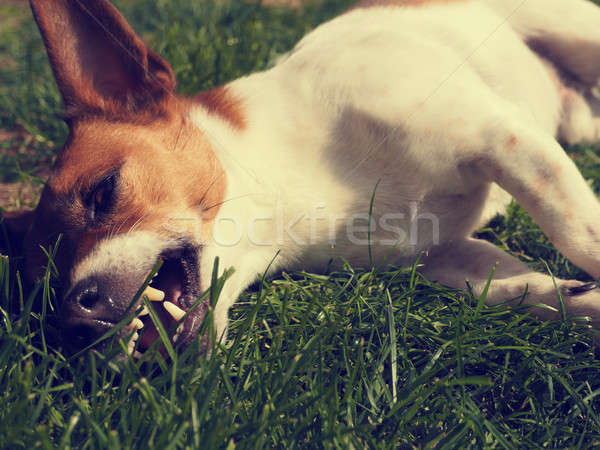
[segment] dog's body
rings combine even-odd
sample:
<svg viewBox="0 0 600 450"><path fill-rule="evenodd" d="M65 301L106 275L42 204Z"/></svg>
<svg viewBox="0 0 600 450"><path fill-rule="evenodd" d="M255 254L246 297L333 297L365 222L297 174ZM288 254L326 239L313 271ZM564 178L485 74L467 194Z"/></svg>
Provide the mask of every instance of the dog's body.
<svg viewBox="0 0 600 450"><path fill-rule="evenodd" d="M600 276L600 204L555 138L572 143L600 138L600 124L591 111L591 91L600 77L600 30L600 10L584 0L479 0L416 0L363 4L311 32L272 69L246 77L190 100L173 97L174 77L168 65L144 46L113 8L103 0L95 0L85 7L76 0L31 0L70 118L71 136L42 197L30 239L41 243L64 232L62 267L70 276L64 308L66 322L71 333L98 336L120 320L139 285L159 257L170 263L155 285L175 308L165 302L159 312L167 326L177 319L210 284L214 258L219 256L222 268L235 267L214 311L217 334L225 333L228 310L239 294L266 269L298 268L321 269L341 257L356 265L412 263L421 254L425 276L461 289L468 278L476 293L483 290L493 265L499 263L486 300L491 303L519 297L527 290L526 303L558 306L558 298L552 278L535 272L490 244L470 238L472 233L516 197L566 257L595 277ZM600 292L573 281L557 280L570 315L589 315L600 324ZM207 305L203 305L185 318L182 343L192 342ZM109 62L102 72L89 59L94 52ZM142 340L139 347L147 347L157 336L151 329ZM549 309L538 309L540 317L558 317ZM128 57L137 65L123 70ZM163 299L161 293L147 291L152 298Z"/></svg>

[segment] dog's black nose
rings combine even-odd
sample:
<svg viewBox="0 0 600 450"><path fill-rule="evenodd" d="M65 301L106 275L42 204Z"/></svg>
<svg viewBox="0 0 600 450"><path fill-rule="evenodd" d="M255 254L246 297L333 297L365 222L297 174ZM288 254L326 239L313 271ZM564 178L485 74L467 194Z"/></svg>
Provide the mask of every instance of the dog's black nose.
<svg viewBox="0 0 600 450"><path fill-rule="evenodd" d="M62 320L64 336L69 347L80 349L93 343L110 329L114 324L116 311L111 297L101 287L101 283L95 278L89 278L81 281L72 288L64 300L62 306Z"/></svg>
<svg viewBox="0 0 600 450"><path fill-rule="evenodd" d="M99 303L98 282L94 279L90 279L76 285L71 294L67 299L67 301L72 308L76 308L80 314L87 315L93 315L95 308Z"/></svg>

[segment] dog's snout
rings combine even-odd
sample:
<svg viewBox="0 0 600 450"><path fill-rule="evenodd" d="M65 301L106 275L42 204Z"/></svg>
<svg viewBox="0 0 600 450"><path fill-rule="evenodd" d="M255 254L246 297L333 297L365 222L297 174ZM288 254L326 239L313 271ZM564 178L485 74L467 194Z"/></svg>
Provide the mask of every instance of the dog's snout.
<svg viewBox="0 0 600 450"><path fill-rule="evenodd" d="M91 344L110 329L115 319L113 301L106 291L101 288L101 283L95 278L88 278L77 283L70 291L64 300L62 307L63 322L63 331L68 343L73 346L81 348Z"/></svg>

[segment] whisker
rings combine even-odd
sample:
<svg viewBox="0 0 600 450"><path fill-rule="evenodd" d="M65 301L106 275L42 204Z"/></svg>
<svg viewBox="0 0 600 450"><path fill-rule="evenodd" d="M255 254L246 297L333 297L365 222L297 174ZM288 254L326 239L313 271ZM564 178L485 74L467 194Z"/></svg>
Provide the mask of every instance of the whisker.
<svg viewBox="0 0 600 450"><path fill-rule="evenodd" d="M123 226L129 219L132 215L133 214L128 214L118 225L118 227L115 227L115 234L116 234L120 233L121 229Z"/></svg>
<svg viewBox="0 0 600 450"><path fill-rule="evenodd" d="M143 214L132 224L127 232L127 234L129 234L135 231L135 230L150 214L150 212L147 212Z"/></svg>
<svg viewBox="0 0 600 450"><path fill-rule="evenodd" d="M219 179L221 177L225 174L223 173L220 174L220 175L213 177L213 179L205 191L200 199L200 204L204 203L210 191L214 186L215 184Z"/></svg>
<svg viewBox="0 0 600 450"><path fill-rule="evenodd" d="M127 231L126 233L129 234L133 232L142 222L145 217L147 217L147 214L144 214L144 215L137 219L130 227Z"/></svg>
<svg viewBox="0 0 600 450"><path fill-rule="evenodd" d="M208 207L204 208L203 207L203 211L208 211L212 209L220 206L226 203L231 201L240 199L251 196L257 194L246 194L235 197L230 198L214 204Z"/></svg>
<svg viewBox="0 0 600 450"><path fill-rule="evenodd" d="M186 124L183 119L181 125L178 130L172 152L176 152L177 147L181 136L183 131L184 125L184 124Z"/></svg>

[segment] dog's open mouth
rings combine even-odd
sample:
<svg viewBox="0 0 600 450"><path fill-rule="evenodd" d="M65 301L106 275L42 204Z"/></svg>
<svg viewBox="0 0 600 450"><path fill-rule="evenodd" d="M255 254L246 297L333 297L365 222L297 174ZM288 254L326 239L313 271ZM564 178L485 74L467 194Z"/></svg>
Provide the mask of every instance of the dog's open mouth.
<svg viewBox="0 0 600 450"><path fill-rule="evenodd" d="M159 257L162 263L160 269L154 276L141 296L147 298L166 332L173 346L188 345L196 336L206 309L206 304L201 304L190 310L200 295L200 287L198 271L198 249L193 246L184 245L180 247L163 251ZM129 354L139 357L155 343L161 337L148 308L140 298L137 308L142 310L125 329L126 336L130 338L127 345ZM160 352L165 354L164 343L159 345ZM189 315L182 320L188 311Z"/></svg>

